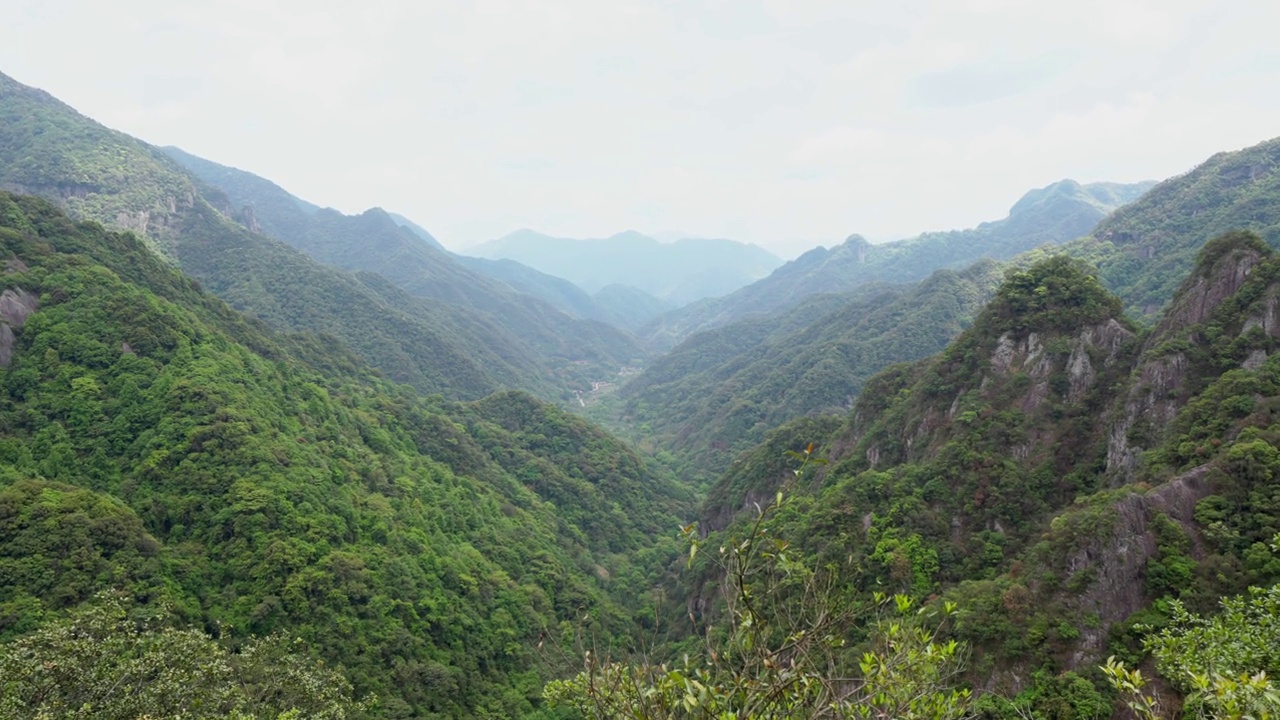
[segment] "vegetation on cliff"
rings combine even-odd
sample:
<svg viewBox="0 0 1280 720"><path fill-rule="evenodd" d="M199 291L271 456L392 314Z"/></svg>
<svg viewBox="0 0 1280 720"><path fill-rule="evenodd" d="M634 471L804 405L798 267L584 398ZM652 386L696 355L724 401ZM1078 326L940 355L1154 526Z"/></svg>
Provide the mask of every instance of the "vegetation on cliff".
<svg viewBox="0 0 1280 720"><path fill-rule="evenodd" d="M37 309L24 318L4 316L14 344L0 393L0 568L0 635L11 637L31 631L111 586L148 605L164 603L178 622L214 630L235 647L253 637L287 632L350 679L358 695L373 693L385 717L530 713L541 689L537 645L557 642L588 613L590 629L606 638L624 636L646 604L663 556L662 528L673 528L688 498L614 439L526 395L460 406L393 386L307 337L281 336L239 315L155 258L135 238L72 222L43 200L3 195L0 199L0 248L9 269L0 282L10 294L36 298Z"/></svg>

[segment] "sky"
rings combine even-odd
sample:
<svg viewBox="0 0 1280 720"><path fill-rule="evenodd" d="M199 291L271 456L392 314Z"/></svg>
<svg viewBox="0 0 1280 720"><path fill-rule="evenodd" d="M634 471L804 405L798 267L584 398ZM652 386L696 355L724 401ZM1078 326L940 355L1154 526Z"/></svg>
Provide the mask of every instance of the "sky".
<svg viewBox="0 0 1280 720"><path fill-rule="evenodd" d="M455 250L525 227L564 237L603 237L626 229L671 236L725 237L757 243L786 257L857 233L878 241L999 220L1025 191L1067 177L1082 181L1160 179L1186 171L1216 152L1241 148L1280 135L1280 3L1242 0L1075 0L1065 3L964 0L861 2L857 0L429 0L293 1L6 0L0 31L0 72L49 92L106 126L264 176L306 200L353 214L375 205L408 216Z"/></svg>

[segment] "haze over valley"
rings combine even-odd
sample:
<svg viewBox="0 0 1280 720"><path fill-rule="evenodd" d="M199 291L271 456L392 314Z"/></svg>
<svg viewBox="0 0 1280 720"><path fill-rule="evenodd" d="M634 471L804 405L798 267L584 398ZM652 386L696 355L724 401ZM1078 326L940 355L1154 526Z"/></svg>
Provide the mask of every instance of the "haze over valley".
<svg viewBox="0 0 1280 720"><path fill-rule="evenodd" d="M1027 720L1280 717L1280 119L1271 7L1137 2L1029 8L1016 3L533 3L151 6L19 3L0 28L0 719L222 720L856 718Z"/></svg>

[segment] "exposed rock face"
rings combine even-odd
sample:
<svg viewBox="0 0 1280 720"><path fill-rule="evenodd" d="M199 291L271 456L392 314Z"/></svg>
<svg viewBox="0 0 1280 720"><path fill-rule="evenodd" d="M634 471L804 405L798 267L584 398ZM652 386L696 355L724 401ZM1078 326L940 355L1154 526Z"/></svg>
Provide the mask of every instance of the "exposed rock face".
<svg viewBox="0 0 1280 720"><path fill-rule="evenodd" d="M1201 466L1144 494L1129 494L1115 504L1115 524L1110 532L1098 537L1069 556L1066 569L1069 574L1088 573L1095 577L1088 588L1071 602L1079 616L1096 616L1100 621L1092 627L1081 627L1081 636L1073 654L1067 661L1067 669L1075 669L1099 663L1105 654L1109 628L1147 605L1144 582L1144 573L1147 563L1157 552L1156 539L1148 524L1155 515L1163 513L1189 531L1194 529L1194 515L1196 503L1210 494L1207 467Z"/></svg>
<svg viewBox="0 0 1280 720"><path fill-rule="evenodd" d="M256 233L261 233L262 229L256 214L251 206L245 206L242 210L239 217L240 222L251 232Z"/></svg>
<svg viewBox="0 0 1280 720"><path fill-rule="evenodd" d="M1141 452L1163 439L1165 429L1187 400L1185 384L1191 368L1186 354L1176 348L1154 354L1171 341L1186 337L1188 329L1206 320L1221 304L1240 290L1254 269L1265 258L1258 251L1248 248L1235 248L1205 272L1193 274L1180 291L1174 304L1147 341L1124 403L1112 416L1108 432L1107 472L1114 487L1133 482ZM1243 333L1257 326L1273 337L1280 337L1280 300L1272 290L1259 311L1245 322ZM1243 361L1244 368L1259 367L1266 358L1266 352L1255 352Z"/></svg>
<svg viewBox="0 0 1280 720"><path fill-rule="evenodd" d="M19 288L15 289L7 289L0 294L0 367L8 367L11 361L16 341L15 328L21 328L29 315L37 309L38 303L38 297Z"/></svg>
<svg viewBox="0 0 1280 720"><path fill-rule="evenodd" d="M1140 453L1155 443L1183 404L1182 392L1189 364L1184 353L1176 352L1171 354L1150 359L1141 365L1117 421L1110 425L1108 436L1107 471L1112 478L1112 484L1118 486L1132 481Z"/></svg>
<svg viewBox="0 0 1280 720"><path fill-rule="evenodd" d="M1245 282L1256 265L1263 260L1263 256L1255 251L1241 248L1215 263L1210 273L1195 275L1180 291L1175 303L1153 333L1153 341L1157 338L1161 340L1183 328L1202 322L1225 300L1235 294Z"/></svg>
<svg viewBox="0 0 1280 720"><path fill-rule="evenodd" d="M1092 388L1097 376L1096 362L1107 368L1115 362L1124 344L1133 338L1134 334L1113 318L1102 323L1083 329L1069 339L1070 354L1061 370L1066 373L1069 383L1066 399L1069 403L1079 403ZM993 374L1007 376L1016 371L1026 372L1033 381L1032 387L1023 398L1020 406L1024 412L1034 411L1050 394L1049 377L1058 369L1054 358L1050 357L1040 336L1033 332L1020 342L1014 342L1008 332L999 338L990 363Z"/></svg>
<svg viewBox="0 0 1280 720"><path fill-rule="evenodd" d="M1256 330L1260 330L1264 334L1273 338L1280 337L1280 288L1270 287L1259 308L1248 317L1241 328L1240 335L1244 336ZM1260 349L1254 349L1242 362L1242 368L1248 370L1255 370L1261 367L1269 356L1266 350Z"/></svg>
<svg viewBox="0 0 1280 720"><path fill-rule="evenodd" d="M1007 332L998 337L997 345L991 359L991 369L998 374L1007 375L1011 370L1028 364L1038 358L1043 349L1037 333L1032 332L1022 342L1014 343L1011 333Z"/></svg>

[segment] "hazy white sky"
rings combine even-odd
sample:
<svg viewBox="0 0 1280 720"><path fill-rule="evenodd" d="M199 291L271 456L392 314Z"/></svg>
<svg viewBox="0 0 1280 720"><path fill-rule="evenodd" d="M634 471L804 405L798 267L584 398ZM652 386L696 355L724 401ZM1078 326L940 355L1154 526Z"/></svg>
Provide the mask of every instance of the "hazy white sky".
<svg viewBox="0 0 1280 720"><path fill-rule="evenodd" d="M628 228L750 240L787 255L858 232L878 240L998 219L1025 190L1060 179L1132 181L1181 173L1218 150L1237 149L1280 134L1280 3L1267 1L1083 0L1061 3L973 0L862 2L855 0L360 0L182 2L178 0L5 0L0 33L0 71L46 90L108 126L267 177L307 200L353 213L375 205L406 214L456 249L524 226L562 236L603 236Z"/></svg>

